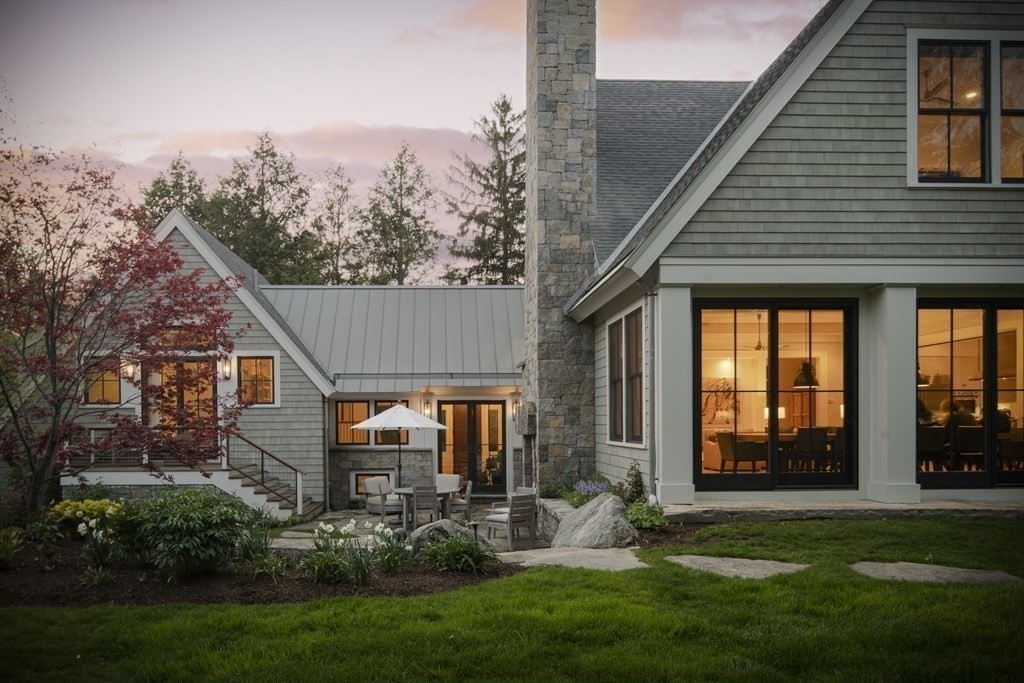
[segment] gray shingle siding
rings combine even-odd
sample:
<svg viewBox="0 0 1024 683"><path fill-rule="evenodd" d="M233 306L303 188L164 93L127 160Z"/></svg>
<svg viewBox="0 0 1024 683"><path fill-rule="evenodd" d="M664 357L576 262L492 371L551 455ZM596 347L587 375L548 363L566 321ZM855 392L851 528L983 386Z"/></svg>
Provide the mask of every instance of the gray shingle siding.
<svg viewBox="0 0 1024 683"><path fill-rule="evenodd" d="M322 502L324 495L324 446L325 434L323 394L260 322L238 298L232 297L225 307L232 312L231 328L237 329L251 323L253 327L236 342L235 355L245 355L247 351L276 351L280 353L280 386L275 389L280 392L280 407L259 407L246 410L239 421L240 431L251 440L302 470L304 494ZM169 236L185 263L184 269L205 268L211 280L217 277L207 262L185 239L176 228Z"/></svg>
<svg viewBox="0 0 1024 683"><path fill-rule="evenodd" d="M907 117L906 83L907 27L976 26L986 28L1024 27L1024 3L904 2L878 0L865 12L700 209L665 252L671 256L990 257L1024 257L1024 188L907 188L907 181Z"/></svg>

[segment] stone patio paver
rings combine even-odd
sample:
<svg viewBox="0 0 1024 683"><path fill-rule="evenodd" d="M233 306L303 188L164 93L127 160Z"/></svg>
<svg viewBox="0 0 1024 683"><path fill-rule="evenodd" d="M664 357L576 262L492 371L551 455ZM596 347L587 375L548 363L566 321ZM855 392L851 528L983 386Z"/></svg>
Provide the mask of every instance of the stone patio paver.
<svg viewBox="0 0 1024 683"><path fill-rule="evenodd" d="M612 571L621 571L633 569L647 568L649 566L637 559L632 549L625 548L603 549L568 548L543 548L539 549L500 553L499 557L503 562L522 564L527 567L549 565Z"/></svg>
<svg viewBox="0 0 1024 683"><path fill-rule="evenodd" d="M807 568L809 565L766 560L756 560L739 558L686 555L679 556L669 556L664 559L681 566L696 570L709 572L728 577L762 579L781 574L793 573Z"/></svg>
<svg viewBox="0 0 1024 683"><path fill-rule="evenodd" d="M854 571L873 578L887 580L896 580L929 583L1005 584L1010 583L1024 583L1024 579L1000 571L971 569L907 562L886 563L874 562L859 562L850 566Z"/></svg>

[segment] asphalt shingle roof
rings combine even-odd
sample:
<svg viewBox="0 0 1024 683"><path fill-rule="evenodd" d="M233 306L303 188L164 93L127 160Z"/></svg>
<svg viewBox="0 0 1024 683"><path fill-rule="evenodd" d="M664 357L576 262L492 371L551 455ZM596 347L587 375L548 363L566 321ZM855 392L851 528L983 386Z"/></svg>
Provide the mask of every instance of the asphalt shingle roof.
<svg viewBox="0 0 1024 683"><path fill-rule="evenodd" d="M715 157L782 77L796 59L846 0L829 0L779 56L749 87L717 129L697 156L693 158L685 173L675 181L643 222L636 225L612 251L614 258L608 257L594 272L565 306L566 313L607 273L613 269L650 236L654 229ZM598 213L601 206L600 189L601 185L600 148L600 86L598 96L598 194ZM657 186L656 198L664 190L665 185Z"/></svg>
<svg viewBox="0 0 1024 683"><path fill-rule="evenodd" d="M597 87L597 214L591 222L591 232L599 264L607 259L684 166L748 86L749 82L709 81L598 80Z"/></svg>

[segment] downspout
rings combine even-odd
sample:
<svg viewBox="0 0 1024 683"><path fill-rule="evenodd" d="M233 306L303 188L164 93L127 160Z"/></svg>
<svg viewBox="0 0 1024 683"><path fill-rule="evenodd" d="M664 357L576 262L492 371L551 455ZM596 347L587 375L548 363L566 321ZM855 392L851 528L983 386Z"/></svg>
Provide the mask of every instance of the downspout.
<svg viewBox="0 0 1024 683"><path fill-rule="evenodd" d="M328 512L331 510L330 503L330 484L329 447L330 421L330 413L329 411L330 401L328 397L323 397L323 428L322 432L323 444L323 466L324 488L324 512Z"/></svg>
<svg viewBox="0 0 1024 683"><path fill-rule="evenodd" d="M655 392L656 371L655 362L655 322L656 318L654 304L657 295L654 289L641 278L635 283L645 291L645 303L648 319L648 348L649 380L647 384L648 425L649 433L648 441L649 463L648 488L652 495L656 495L657 472L656 474L657 460L656 417Z"/></svg>

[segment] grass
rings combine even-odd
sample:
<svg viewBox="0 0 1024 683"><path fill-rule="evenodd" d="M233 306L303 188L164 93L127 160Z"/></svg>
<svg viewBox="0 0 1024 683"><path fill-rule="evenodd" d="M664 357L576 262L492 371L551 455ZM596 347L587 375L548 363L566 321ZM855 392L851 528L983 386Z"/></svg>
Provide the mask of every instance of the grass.
<svg viewBox="0 0 1024 683"><path fill-rule="evenodd" d="M1019 680L1024 666L1024 586L927 585L873 580L854 573L846 564L859 560L930 562L1002 570L1024 577L1024 521L922 519L891 521L809 521L718 525L704 529L688 545L640 551L652 568L619 574L547 567L450 593L416 598L339 598L285 606L92 607L81 609L2 608L0 679L311 680L363 677L378 680L522 678L551 679L872 680ZM811 563L809 570L759 581L722 578L673 566L663 556L677 553L727 555Z"/></svg>

